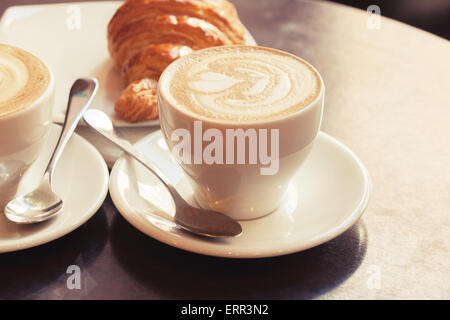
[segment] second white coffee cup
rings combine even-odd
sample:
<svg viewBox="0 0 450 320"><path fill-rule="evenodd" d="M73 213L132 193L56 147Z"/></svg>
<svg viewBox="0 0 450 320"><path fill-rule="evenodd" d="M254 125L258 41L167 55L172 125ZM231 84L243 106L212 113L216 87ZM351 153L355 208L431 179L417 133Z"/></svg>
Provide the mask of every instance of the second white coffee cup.
<svg viewBox="0 0 450 320"><path fill-rule="evenodd" d="M54 78L52 73L48 66L44 66L48 69L49 77L48 84L44 91L27 105L23 108L19 110L0 117L0 213L2 213L5 205L15 194L22 176L28 167L35 161L42 149L47 138L51 123L54 103ZM15 50L22 50L17 48L12 47ZM2 45L3 49L7 46Z"/></svg>

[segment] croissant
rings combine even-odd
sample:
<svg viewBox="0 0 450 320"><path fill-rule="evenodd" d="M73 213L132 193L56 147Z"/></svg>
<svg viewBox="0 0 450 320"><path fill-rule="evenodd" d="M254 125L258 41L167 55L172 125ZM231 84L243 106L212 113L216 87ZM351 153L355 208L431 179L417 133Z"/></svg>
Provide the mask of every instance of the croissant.
<svg viewBox="0 0 450 320"><path fill-rule="evenodd" d="M127 121L132 122L154 119L158 116L157 105L148 101L156 101L156 97L149 99L133 99L129 96L137 94L135 89L137 81L144 79L157 81L163 70L174 60L189 53L193 50L214 46L238 44L244 44L246 40L245 28L240 21L234 5L226 0L127 0L119 8L109 22L107 35L109 51L115 66L121 74L124 83L132 87L125 90L122 97L117 101L115 109L118 116ZM154 89L145 89L147 95L156 94ZM127 107L135 111L130 113ZM127 105L132 100L133 104Z"/></svg>

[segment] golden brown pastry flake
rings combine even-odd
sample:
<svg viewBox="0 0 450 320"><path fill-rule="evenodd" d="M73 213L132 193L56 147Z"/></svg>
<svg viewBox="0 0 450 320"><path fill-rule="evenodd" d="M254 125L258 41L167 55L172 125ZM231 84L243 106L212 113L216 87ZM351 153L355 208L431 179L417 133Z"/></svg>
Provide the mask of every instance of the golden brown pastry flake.
<svg viewBox="0 0 450 320"><path fill-rule="evenodd" d="M145 78L143 79L134 81L127 86L117 101L115 106L115 110L118 116L125 121L134 123L140 121L152 120L158 118L157 93L157 81L149 78Z"/></svg>

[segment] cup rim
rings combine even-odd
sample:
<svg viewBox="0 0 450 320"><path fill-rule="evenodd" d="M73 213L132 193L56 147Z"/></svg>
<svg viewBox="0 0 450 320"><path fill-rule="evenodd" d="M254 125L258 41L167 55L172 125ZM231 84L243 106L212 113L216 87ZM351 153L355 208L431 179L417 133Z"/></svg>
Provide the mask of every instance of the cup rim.
<svg viewBox="0 0 450 320"><path fill-rule="evenodd" d="M32 102L27 106L18 111L7 114L4 116L0 116L0 123L13 119L17 118L34 109L41 104L43 100L44 100L52 94L54 89L54 75L51 69L47 63L35 54L27 50L17 47L18 48L29 53L33 55L42 62L47 69L49 73L49 82L46 88L39 97L38 97ZM9 44L5 44L9 46L16 47L16 46Z"/></svg>
<svg viewBox="0 0 450 320"><path fill-rule="evenodd" d="M182 108L176 107L176 101L170 101L164 92L161 88L162 87L161 83L166 79L169 68L180 62L181 58L174 61L168 66L164 70L159 79L157 93L160 98L173 109L190 118L220 125L230 125L232 126L238 124L241 126L252 126L257 125L272 124L277 122L281 122L288 119L299 116L301 114L308 111L322 99L325 91L325 87L323 79L319 71L310 63L304 59L293 54L279 49L264 46L242 45L226 45L220 47L238 47L242 48L255 47L289 56L297 60L300 60L313 70L317 75L321 84L320 90L316 97L306 106L296 111L274 119L268 119L240 122L225 120L220 120L208 118L189 111ZM195 52L199 52L213 48L214 47L209 47L194 51Z"/></svg>

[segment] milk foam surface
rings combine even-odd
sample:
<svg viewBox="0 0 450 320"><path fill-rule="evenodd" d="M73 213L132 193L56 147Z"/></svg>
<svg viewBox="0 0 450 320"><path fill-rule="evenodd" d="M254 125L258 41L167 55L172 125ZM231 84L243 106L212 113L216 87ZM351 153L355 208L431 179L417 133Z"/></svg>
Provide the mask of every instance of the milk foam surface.
<svg viewBox="0 0 450 320"><path fill-rule="evenodd" d="M41 96L49 84L50 78L50 74L48 69L40 60L31 54L21 49L11 46L0 44L0 118L7 115L21 110L27 107L34 101Z"/></svg>
<svg viewBox="0 0 450 320"><path fill-rule="evenodd" d="M316 71L308 64L299 58L280 51L266 48L245 46L229 46L210 48L196 52L182 58L167 69L164 75L168 81L162 81L162 89L177 108L193 113L201 117L218 120L244 122L276 119L297 111L309 105L320 93L321 81Z"/></svg>

